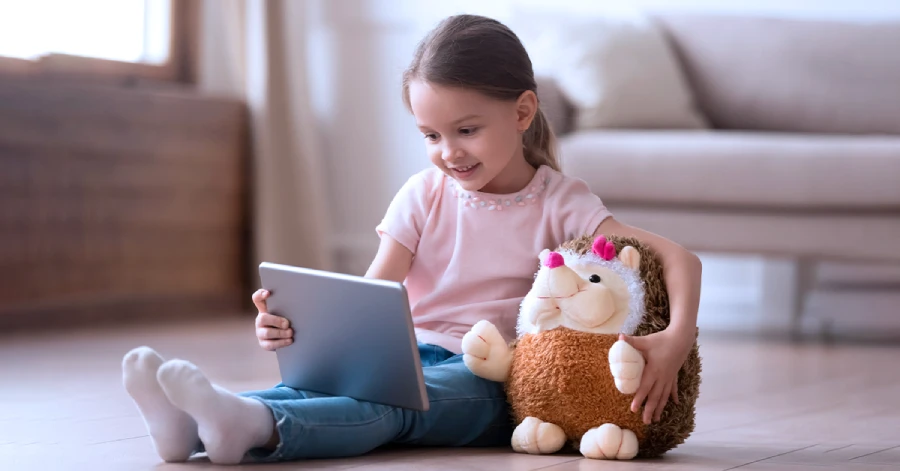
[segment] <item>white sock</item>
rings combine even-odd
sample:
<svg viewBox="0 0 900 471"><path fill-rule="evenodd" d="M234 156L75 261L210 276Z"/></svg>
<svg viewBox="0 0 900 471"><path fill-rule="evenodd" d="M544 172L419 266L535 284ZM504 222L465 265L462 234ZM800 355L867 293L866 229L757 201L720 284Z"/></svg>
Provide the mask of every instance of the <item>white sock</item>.
<svg viewBox="0 0 900 471"><path fill-rule="evenodd" d="M139 347L132 350L125 355L122 362L124 387L136 404L144 420L158 454L165 462L176 462L187 461L199 442L197 423L187 414L170 403L157 380L158 369L164 362L163 358L149 347Z"/></svg>
<svg viewBox="0 0 900 471"><path fill-rule="evenodd" d="M200 440L204 443L209 459L215 464L238 464L250 449L263 446L268 442L272 435L275 423L271 410L261 402L254 399L238 396L219 387L212 385L196 366L189 362L181 360L170 360L160 368L157 377L165 393L171 402L194 418L198 424Z"/></svg>

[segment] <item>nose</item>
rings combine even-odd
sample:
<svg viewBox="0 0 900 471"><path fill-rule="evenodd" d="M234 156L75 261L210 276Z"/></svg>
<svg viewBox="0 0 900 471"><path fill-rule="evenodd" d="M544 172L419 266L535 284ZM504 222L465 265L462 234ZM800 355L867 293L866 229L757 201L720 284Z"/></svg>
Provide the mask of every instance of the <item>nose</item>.
<svg viewBox="0 0 900 471"><path fill-rule="evenodd" d="M465 153L460 149L456 147L453 143L448 140L445 140L445 143L442 149L442 160L446 162L450 163L464 157Z"/></svg>
<svg viewBox="0 0 900 471"><path fill-rule="evenodd" d="M577 273L565 265L564 257L559 252L550 252L546 257L543 264L549 269L547 274L548 280L548 287L550 287L550 294L557 298L564 298L572 296L580 291L583 280Z"/></svg>
<svg viewBox="0 0 900 471"><path fill-rule="evenodd" d="M557 268L565 264L563 256L557 252L552 252L547 255L544 264L551 269Z"/></svg>

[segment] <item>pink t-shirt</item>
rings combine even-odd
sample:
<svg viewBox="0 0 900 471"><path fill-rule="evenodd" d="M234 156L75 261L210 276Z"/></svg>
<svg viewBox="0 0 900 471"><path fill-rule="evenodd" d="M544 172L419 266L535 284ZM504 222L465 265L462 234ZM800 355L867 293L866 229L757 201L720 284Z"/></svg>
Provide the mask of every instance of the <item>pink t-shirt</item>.
<svg viewBox="0 0 900 471"><path fill-rule="evenodd" d="M545 248L553 249L566 240L593 233L601 222L611 215L598 196L594 195L582 180L566 176L546 166L541 166L528 186L517 194L499 195L465 191L452 179L434 167L412 176L394 198L377 230L379 235L387 234L415 254L406 282L417 337L420 342L439 345L455 353L461 353L461 339L476 322L485 319L496 325L507 341L515 338L515 329L520 302L530 289L539 266L538 255Z"/></svg>

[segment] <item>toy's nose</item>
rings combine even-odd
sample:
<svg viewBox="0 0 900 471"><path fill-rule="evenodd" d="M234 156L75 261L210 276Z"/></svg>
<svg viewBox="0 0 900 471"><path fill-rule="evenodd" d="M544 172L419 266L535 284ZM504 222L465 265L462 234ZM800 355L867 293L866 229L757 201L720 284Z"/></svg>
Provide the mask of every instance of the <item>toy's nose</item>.
<svg viewBox="0 0 900 471"><path fill-rule="evenodd" d="M571 297L578 293L585 282L574 270L565 265L564 257L559 252L551 252L545 257L544 265L550 270L544 270L548 291L545 295L558 299Z"/></svg>
<svg viewBox="0 0 900 471"><path fill-rule="evenodd" d="M563 256L557 252L552 252L548 254L544 265L552 269L560 267L565 265L565 262Z"/></svg>

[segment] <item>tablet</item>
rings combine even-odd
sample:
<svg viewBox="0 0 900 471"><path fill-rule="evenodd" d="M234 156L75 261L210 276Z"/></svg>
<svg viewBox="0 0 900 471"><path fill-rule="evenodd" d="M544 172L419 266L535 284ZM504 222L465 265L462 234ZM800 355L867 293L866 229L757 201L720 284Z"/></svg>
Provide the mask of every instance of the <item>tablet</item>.
<svg viewBox="0 0 900 471"><path fill-rule="evenodd" d="M270 292L267 305L269 313L288 318L294 331L294 343L275 350L283 384L292 388L421 411L428 410L429 404L406 288L402 283L387 281L265 262L258 266L262 287Z"/></svg>

